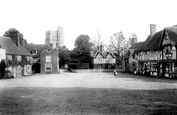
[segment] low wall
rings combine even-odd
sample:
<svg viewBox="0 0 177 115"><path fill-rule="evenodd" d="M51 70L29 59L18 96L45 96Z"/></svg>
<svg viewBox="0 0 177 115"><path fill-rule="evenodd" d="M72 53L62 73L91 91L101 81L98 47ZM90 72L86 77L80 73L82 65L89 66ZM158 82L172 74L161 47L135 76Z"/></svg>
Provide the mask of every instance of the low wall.
<svg viewBox="0 0 177 115"><path fill-rule="evenodd" d="M108 72L113 72L115 70L113 69L74 69L76 70L72 70L72 72L79 73L95 73Z"/></svg>

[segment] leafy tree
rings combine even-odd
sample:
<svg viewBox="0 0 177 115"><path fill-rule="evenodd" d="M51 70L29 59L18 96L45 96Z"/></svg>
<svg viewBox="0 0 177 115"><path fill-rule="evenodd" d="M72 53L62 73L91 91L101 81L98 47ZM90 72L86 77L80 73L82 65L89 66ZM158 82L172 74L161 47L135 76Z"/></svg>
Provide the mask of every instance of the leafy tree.
<svg viewBox="0 0 177 115"><path fill-rule="evenodd" d="M90 51L91 53L93 43L91 42L90 41L90 37L87 35L80 35L80 36L76 38L75 44L75 48L71 51L70 58L71 58L71 62L76 63L90 63L92 61L92 57Z"/></svg>
<svg viewBox="0 0 177 115"><path fill-rule="evenodd" d="M65 47L67 46L61 46L63 47L59 47L59 66L61 67L65 67L63 66L69 63L70 57L69 58L70 51Z"/></svg>
<svg viewBox="0 0 177 115"><path fill-rule="evenodd" d="M17 44L18 40L18 35L19 37L19 42L21 45L26 44L27 44L27 42L25 38L24 40L23 34L21 34L18 30L14 28L10 28L9 30L4 33L4 36L9 37L13 40L13 42Z"/></svg>

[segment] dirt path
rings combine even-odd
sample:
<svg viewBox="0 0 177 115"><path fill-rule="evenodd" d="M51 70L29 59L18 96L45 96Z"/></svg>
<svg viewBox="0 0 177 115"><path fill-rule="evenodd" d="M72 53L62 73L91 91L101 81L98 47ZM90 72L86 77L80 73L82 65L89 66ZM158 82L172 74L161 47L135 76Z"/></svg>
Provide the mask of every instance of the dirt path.
<svg viewBox="0 0 177 115"><path fill-rule="evenodd" d="M165 79L155 78L150 78L142 76L137 76L129 74L124 73L120 73L116 76L112 76L114 75L111 73L63 73L59 74L53 74L41 75L37 75L26 77L12 79L6 80L0 80L0 88L4 88L21 87L58 87L62 88L71 87L76 87L95 88L117 88L130 89L128 90L135 89L146 89L144 90L153 89L167 89L171 88L176 89L177 87L177 81Z"/></svg>

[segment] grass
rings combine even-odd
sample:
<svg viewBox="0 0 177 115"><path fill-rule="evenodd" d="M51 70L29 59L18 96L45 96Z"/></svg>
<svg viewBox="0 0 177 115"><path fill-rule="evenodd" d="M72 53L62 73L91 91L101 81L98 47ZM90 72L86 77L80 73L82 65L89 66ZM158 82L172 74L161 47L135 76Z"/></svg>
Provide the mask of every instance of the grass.
<svg viewBox="0 0 177 115"><path fill-rule="evenodd" d="M61 115L104 115L127 114L132 114L136 115L147 114L145 115L158 114L156 115L162 114L166 115L167 114L171 115L172 114L177 114L177 90L172 89L168 90L132 90L110 89L102 89L80 88L14 88L8 89L0 90L0 114L26 115L54 115L52 114Z"/></svg>

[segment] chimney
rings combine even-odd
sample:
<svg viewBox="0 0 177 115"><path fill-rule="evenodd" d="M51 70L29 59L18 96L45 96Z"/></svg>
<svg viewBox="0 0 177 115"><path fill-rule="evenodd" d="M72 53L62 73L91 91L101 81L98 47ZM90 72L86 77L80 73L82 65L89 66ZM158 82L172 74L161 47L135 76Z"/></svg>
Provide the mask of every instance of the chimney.
<svg viewBox="0 0 177 115"><path fill-rule="evenodd" d="M132 38L132 44L138 43L137 42L137 38L133 37L135 38Z"/></svg>
<svg viewBox="0 0 177 115"><path fill-rule="evenodd" d="M150 33L151 39L153 36L156 32L156 24L150 24Z"/></svg>
<svg viewBox="0 0 177 115"><path fill-rule="evenodd" d="M101 44L100 47L100 51L103 52L104 50L104 45Z"/></svg>
<svg viewBox="0 0 177 115"><path fill-rule="evenodd" d="M17 47L19 47L20 41L20 33L18 31L17 35L17 39L16 43Z"/></svg>

